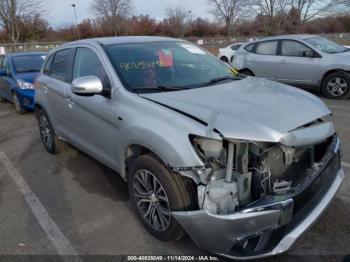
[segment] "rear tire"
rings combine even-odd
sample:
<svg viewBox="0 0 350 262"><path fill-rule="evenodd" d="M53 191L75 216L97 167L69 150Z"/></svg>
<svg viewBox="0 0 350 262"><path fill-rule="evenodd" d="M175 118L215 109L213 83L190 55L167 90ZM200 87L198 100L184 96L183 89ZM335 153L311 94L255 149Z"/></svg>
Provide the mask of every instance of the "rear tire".
<svg viewBox="0 0 350 262"><path fill-rule="evenodd" d="M322 89L321 87L322 92L327 98L340 100L348 98L350 95L350 76L348 73L344 72L336 72L330 74L323 80L322 85Z"/></svg>
<svg viewBox="0 0 350 262"><path fill-rule="evenodd" d="M146 154L139 157L131 163L130 174L128 181L129 185L129 191L132 204L142 223L149 232L158 239L165 241L177 240L183 237L185 233L181 226L171 215L171 211L183 211L196 209L196 199L195 201L196 190L193 181L171 172L155 157L150 154Z"/></svg>
<svg viewBox="0 0 350 262"><path fill-rule="evenodd" d="M0 103L5 103L7 101L4 97L0 96Z"/></svg>
<svg viewBox="0 0 350 262"><path fill-rule="evenodd" d="M248 76L250 76L254 77L253 71L252 73L250 70L243 70L239 72L242 74Z"/></svg>
<svg viewBox="0 0 350 262"><path fill-rule="evenodd" d="M38 120L40 135L42 141L45 148L49 153L54 154L58 154L63 152L67 150L68 144L57 137L53 129L48 116L45 110L41 109L38 113Z"/></svg>
<svg viewBox="0 0 350 262"><path fill-rule="evenodd" d="M16 93L13 93L13 102L17 113L21 115L25 113L25 109L23 109L22 105L21 105L18 97Z"/></svg>

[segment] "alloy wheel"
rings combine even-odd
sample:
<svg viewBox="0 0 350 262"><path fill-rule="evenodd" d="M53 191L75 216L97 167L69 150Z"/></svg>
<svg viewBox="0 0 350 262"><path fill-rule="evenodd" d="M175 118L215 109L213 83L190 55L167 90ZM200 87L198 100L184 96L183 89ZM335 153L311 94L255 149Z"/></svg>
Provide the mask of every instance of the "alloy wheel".
<svg viewBox="0 0 350 262"><path fill-rule="evenodd" d="M170 220L171 216L170 207L168 198L164 189L160 182L153 173L147 170L140 170L134 175L133 182L133 194L136 205L138 210L143 218L149 226L158 231L163 231L167 230L170 224Z"/></svg>
<svg viewBox="0 0 350 262"><path fill-rule="evenodd" d="M329 93L330 94L335 97L339 97L343 95L347 92L348 88L348 85L347 80L341 77L334 77L328 82L327 86L327 90Z"/></svg>
<svg viewBox="0 0 350 262"><path fill-rule="evenodd" d="M41 115L39 119L40 134L41 134L42 139L47 149L52 147L53 139L53 138L50 126L47 118L43 115Z"/></svg>

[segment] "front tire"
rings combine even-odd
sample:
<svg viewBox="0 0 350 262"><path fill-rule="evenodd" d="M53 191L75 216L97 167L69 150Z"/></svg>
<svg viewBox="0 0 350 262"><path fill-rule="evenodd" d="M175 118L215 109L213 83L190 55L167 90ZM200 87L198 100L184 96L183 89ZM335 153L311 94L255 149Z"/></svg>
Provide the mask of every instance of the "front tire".
<svg viewBox="0 0 350 262"><path fill-rule="evenodd" d="M226 63L229 63L229 61L227 57L224 56L220 58L220 60Z"/></svg>
<svg viewBox="0 0 350 262"><path fill-rule="evenodd" d="M350 76L348 73L344 72L336 72L330 74L323 80L322 85L322 92L327 98L340 100L341 99L345 99L349 97L350 95Z"/></svg>
<svg viewBox="0 0 350 262"><path fill-rule="evenodd" d="M60 140L56 135L54 131L48 116L45 110L41 109L38 113L38 119L40 135L43 144L45 148L49 153L53 154L57 154L66 151L68 144L64 141Z"/></svg>
<svg viewBox="0 0 350 262"><path fill-rule="evenodd" d="M177 174L170 172L157 158L150 154L146 154L139 157L131 164L129 180L129 191L132 204L145 228L154 236L159 239L165 241L177 240L183 237L185 233L182 228L178 223L171 215L171 211L179 211L192 210L196 209L195 198L195 188L192 181Z"/></svg>

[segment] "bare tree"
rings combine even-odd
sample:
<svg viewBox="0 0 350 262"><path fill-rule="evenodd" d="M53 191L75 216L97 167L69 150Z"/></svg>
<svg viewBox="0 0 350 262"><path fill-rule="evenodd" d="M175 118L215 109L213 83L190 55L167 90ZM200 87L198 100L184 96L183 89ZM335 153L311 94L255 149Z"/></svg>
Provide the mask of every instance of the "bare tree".
<svg viewBox="0 0 350 262"><path fill-rule="evenodd" d="M254 0L251 2L253 6L250 10L254 10L254 6L256 7L257 7L258 12L262 15L265 29L265 33L269 35L273 35L277 33L278 33L279 29L280 29L281 23L285 17L288 11L288 7L290 6L290 0Z"/></svg>
<svg viewBox="0 0 350 262"><path fill-rule="evenodd" d="M20 39L21 35L21 25L23 20L29 17L33 17L35 16L40 17L46 13L41 4L41 1L37 0L1 0L0 9L0 26L4 28L8 32L10 40L15 43Z"/></svg>
<svg viewBox="0 0 350 262"><path fill-rule="evenodd" d="M133 6L131 0L92 0L92 4L91 6L99 18L103 20L105 24L109 25L110 32L114 35L118 35L124 20L133 13Z"/></svg>
<svg viewBox="0 0 350 262"><path fill-rule="evenodd" d="M170 7L166 9L166 14L168 18L168 21L172 28L172 30L176 36L180 37L184 37L185 33L186 30L188 25L190 14L189 10L184 9L186 8L181 7L177 7L173 8Z"/></svg>
<svg viewBox="0 0 350 262"><path fill-rule="evenodd" d="M238 15L243 9L247 4L247 0L207 0L211 8L209 12L213 14L218 21L226 23L225 24L225 26L227 31L227 35L232 35L233 31L233 26L236 19Z"/></svg>
<svg viewBox="0 0 350 262"><path fill-rule="evenodd" d="M302 31L303 27L304 27L305 23L316 17L319 17L326 14L329 14L336 9L336 7L343 1L335 0L291 0L291 6L296 12L298 24L297 23L297 28L298 32Z"/></svg>

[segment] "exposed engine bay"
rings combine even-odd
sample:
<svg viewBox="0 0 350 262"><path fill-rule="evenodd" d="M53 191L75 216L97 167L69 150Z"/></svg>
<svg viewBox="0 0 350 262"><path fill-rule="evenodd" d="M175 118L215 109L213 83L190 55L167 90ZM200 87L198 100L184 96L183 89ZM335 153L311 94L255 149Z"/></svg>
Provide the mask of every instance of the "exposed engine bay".
<svg viewBox="0 0 350 262"><path fill-rule="evenodd" d="M305 146L295 147L288 147L281 144L262 142L251 142L228 140L217 140L193 136L191 140L194 147L200 157L205 164L205 170L199 170L197 174L199 178L198 189L198 199L199 209L207 211L214 214L231 214L256 202L268 196L280 196L292 194L298 191L308 179L320 166L334 139L334 135L318 143Z"/></svg>

